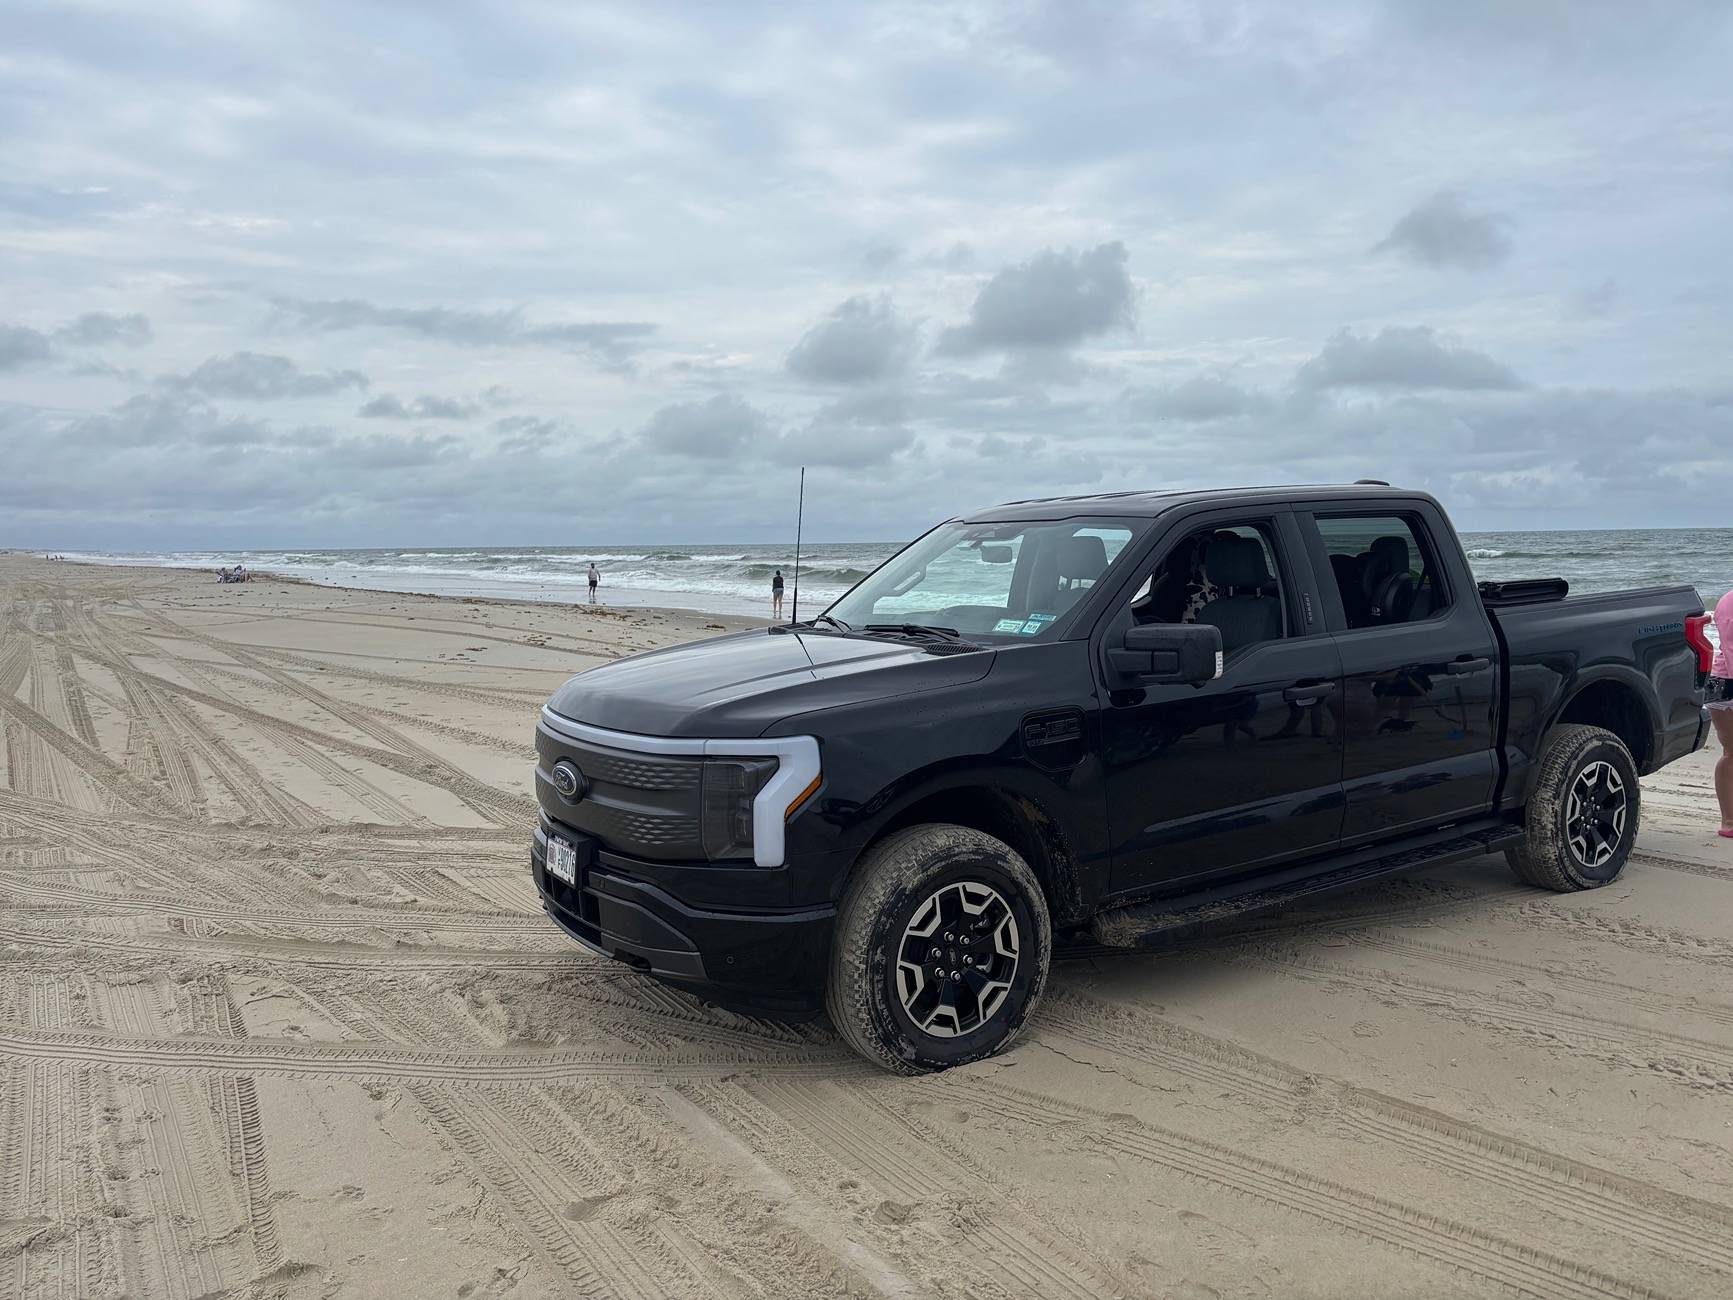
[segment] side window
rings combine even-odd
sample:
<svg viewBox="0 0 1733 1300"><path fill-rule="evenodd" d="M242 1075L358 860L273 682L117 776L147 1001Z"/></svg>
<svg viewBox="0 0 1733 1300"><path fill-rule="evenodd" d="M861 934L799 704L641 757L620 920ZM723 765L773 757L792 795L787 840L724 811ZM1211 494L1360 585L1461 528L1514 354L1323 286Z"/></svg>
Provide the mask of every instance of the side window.
<svg viewBox="0 0 1733 1300"><path fill-rule="evenodd" d="M1447 608L1449 603L1424 526L1404 515L1318 517L1316 521L1350 629L1397 625L1427 619Z"/></svg>
<svg viewBox="0 0 1733 1300"><path fill-rule="evenodd" d="M1224 654L1286 635L1286 609L1273 538L1263 522L1209 527L1189 534L1168 549L1133 599L1132 610L1138 622L1209 623L1221 629Z"/></svg>

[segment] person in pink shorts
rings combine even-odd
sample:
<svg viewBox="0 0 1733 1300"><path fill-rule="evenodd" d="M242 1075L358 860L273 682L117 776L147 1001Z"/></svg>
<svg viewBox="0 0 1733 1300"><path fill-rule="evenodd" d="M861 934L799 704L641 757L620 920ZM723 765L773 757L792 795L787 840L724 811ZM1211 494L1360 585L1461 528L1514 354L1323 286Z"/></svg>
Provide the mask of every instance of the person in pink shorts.
<svg viewBox="0 0 1733 1300"><path fill-rule="evenodd" d="M1714 781L1721 819L1719 836L1733 840L1733 590L1721 597L1712 614L1718 637L1718 648L1712 662L1708 702L1710 716L1723 750L1716 766Z"/></svg>

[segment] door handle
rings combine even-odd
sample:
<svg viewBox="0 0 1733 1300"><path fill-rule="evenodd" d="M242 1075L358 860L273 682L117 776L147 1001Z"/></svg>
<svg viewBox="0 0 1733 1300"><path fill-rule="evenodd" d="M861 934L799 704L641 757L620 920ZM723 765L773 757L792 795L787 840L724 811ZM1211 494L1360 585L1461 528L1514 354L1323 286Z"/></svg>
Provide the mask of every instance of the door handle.
<svg viewBox="0 0 1733 1300"><path fill-rule="evenodd" d="M1490 667L1490 659L1482 657L1453 660L1445 665L1445 673L1452 675L1462 675L1480 672Z"/></svg>
<svg viewBox="0 0 1733 1300"><path fill-rule="evenodd" d="M1305 685L1299 685L1287 688L1282 693L1285 702L1300 704L1308 704L1315 703L1335 692L1338 684L1334 681L1323 681Z"/></svg>

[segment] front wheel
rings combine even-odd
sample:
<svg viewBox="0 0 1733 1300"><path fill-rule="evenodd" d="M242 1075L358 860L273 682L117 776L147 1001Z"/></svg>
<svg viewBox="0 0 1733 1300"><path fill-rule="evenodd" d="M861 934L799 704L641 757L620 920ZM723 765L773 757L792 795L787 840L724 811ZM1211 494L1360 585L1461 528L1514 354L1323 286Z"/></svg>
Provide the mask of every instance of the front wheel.
<svg viewBox="0 0 1733 1300"><path fill-rule="evenodd" d="M1602 728L1579 724L1563 724L1553 728L1543 751L1527 810L1525 838L1506 853L1515 874L1524 882L1561 892L1589 889L1609 884L1620 875L1633 846L1641 807L1638 775L1630 751L1616 735Z"/></svg>
<svg viewBox="0 0 1733 1300"><path fill-rule="evenodd" d="M1022 1028L1044 989L1051 954L1051 922L1045 898L1029 865L1006 844L984 833L953 825L928 824L897 831L870 849L840 903L827 992L827 1009L836 1031L861 1055L898 1073L917 1074L985 1058L1005 1048Z"/></svg>

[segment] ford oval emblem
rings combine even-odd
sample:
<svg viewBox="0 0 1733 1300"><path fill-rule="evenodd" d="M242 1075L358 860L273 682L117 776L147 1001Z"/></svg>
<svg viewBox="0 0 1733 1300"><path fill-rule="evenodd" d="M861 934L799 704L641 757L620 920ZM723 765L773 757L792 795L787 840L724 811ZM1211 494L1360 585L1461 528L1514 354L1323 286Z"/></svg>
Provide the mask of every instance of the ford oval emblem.
<svg viewBox="0 0 1733 1300"><path fill-rule="evenodd" d="M587 782L582 772L568 760L560 760L553 768L550 775L552 782L561 795L568 800L580 799L587 787Z"/></svg>

